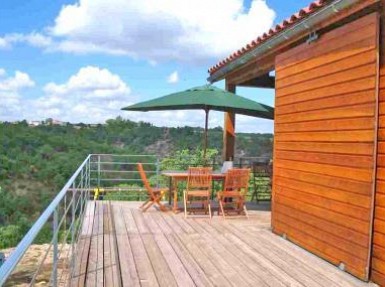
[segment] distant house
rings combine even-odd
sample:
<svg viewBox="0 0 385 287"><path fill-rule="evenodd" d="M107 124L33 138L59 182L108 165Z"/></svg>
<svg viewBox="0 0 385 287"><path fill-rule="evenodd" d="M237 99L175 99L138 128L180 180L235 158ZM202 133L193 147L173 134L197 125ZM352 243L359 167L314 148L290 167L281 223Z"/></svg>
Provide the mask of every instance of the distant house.
<svg viewBox="0 0 385 287"><path fill-rule="evenodd" d="M34 127L42 125L44 123L41 121L37 121L31 120L33 121L29 121L28 124L30 127Z"/></svg>
<svg viewBox="0 0 385 287"><path fill-rule="evenodd" d="M225 79L227 90L235 92L237 86L275 89L275 118L273 196L272 201L272 230L363 280L371 280L385 286L385 33L385 0L318 0L293 15L209 69L209 81L213 83ZM224 160L234 157L234 139L235 115L227 113L225 117L224 140Z"/></svg>
<svg viewBox="0 0 385 287"><path fill-rule="evenodd" d="M68 124L65 122L63 122L59 120L51 119L53 118L49 118L47 119L43 122L47 125L54 125L61 126L65 126Z"/></svg>
<svg viewBox="0 0 385 287"><path fill-rule="evenodd" d="M64 122L57 120L53 120L52 123L52 125L66 126L66 122Z"/></svg>

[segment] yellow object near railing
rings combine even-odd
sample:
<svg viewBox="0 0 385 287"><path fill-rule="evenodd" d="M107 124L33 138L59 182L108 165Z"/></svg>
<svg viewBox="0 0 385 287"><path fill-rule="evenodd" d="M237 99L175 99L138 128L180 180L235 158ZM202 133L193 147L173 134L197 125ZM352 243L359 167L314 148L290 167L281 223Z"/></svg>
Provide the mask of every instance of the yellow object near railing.
<svg viewBox="0 0 385 287"><path fill-rule="evenodd" d="M94 200L98 200L99 198L100 193L104 193L104 189L102 188L94 188Z"/></svg>

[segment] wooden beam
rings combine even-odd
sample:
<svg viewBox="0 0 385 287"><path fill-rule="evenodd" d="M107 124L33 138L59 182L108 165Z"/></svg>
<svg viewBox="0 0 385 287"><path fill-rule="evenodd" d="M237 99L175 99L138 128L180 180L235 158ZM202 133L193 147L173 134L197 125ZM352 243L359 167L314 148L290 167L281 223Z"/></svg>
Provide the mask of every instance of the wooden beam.
<svg viewBox="0 0 385 287"><path fill-rule="evenodd" d="M224 124L223 145L223 160L225 161L232 160L234 159L235 139L235 114L233 113L227 113L227 111L224 115ZM236 86L231 84L229 84L226 80L226 90L235 93L236 91Z"/></svg>
<svg viewBox="0 0 385 287"><path fill-rule="evenodd" d="M248 87L269 88L274 89L275 87L275 77L268 76L270 75L269 74L265 74L265 75L258 77L249 80L239 84L239 86Z"/></svg>
<svg viewBox="0 0 385 287"><path fill-rule="evenodd" d="M275 54L266 56L257 60L256 58L243 66L236 70L231 72L225 77L228 82L234 85L238 85L243 82L245 82L254 78L262 76L268 73L274 69L275 63Z"/></svg>

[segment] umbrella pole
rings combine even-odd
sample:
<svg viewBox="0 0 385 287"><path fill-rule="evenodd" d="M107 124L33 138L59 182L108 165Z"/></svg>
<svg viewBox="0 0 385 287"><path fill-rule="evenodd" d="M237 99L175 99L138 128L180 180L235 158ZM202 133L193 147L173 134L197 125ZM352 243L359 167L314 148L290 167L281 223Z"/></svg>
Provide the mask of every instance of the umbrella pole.
<svg viewBox="0 0 385 287"><path fill-rule="evenodd" d="M206 153L208 138L208 121L209 109L206 108L205 111L205 126L204 143L204 150L203 157L205 161L206 159Z"/></svg>

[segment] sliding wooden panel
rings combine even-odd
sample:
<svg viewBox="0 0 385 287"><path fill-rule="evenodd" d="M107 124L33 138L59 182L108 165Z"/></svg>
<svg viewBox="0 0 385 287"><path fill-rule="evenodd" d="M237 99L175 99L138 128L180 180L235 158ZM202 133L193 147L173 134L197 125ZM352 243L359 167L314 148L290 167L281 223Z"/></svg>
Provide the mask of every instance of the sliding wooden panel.
<svg viewBox="0 0 385 287"><path fill-rule="evenodd" d="M362 279L368 279L371 252L373 199L375 180L375 155L377 107L376 95L378 60L378 14L371 14L323 35L315 42L298 46L276 57L276 89L273 206L272 226L275 233L286 236L290 240Z"/></svg>
<svg viewBox="0 0 385 287"><path fill-rule="evenodd" d="M382 13L382 27L381 31L382 35L380 45L381 57L379 79L379 120L378 125L377 174L376 191L375 210L372 257L371 279L382 286L385 286L385 38L384 40L385 33L384 10Z"/></svg>

